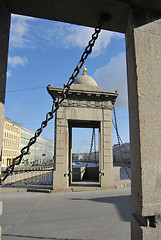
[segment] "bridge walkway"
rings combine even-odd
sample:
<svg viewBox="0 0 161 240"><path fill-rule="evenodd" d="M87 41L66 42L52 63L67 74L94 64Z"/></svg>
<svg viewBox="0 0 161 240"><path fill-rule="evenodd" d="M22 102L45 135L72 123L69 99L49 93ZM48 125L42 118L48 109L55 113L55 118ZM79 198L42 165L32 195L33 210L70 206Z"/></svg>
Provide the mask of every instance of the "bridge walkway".
<svg viewBox="0 0 161 240"><path fill-rule="evenodd" d="M56 194L18 192L20 193L2 193L2 199L4 204L3 215L0 220L0 224L2 225L2 240L19 240L17 239L27 240L35 239L58 240L113 240L117 239L122 240L130 240L130 215L133 211L133 210L130 204L130 188L121 188L123 189L118 189L82 192L54 193Z"/></svg>

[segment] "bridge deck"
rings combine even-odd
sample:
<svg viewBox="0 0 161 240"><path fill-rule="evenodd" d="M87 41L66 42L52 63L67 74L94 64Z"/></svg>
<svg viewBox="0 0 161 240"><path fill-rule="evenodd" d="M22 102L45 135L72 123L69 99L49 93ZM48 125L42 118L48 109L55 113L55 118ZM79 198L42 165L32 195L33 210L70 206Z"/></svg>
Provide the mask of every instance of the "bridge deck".
<svg viewBox="0 0 161 240"><path fill-rule="evenodd" d="M85 192L74 192L50 194L42 193L28 193L24 192L14 193L6 193L2 194L2 197L4 205L3 215L0 221L3 230L2 235L3 240L14 240L21 239L28 240L33 239L78 240L102 240L109 239L130 240L130 215L133 210L130 204L130 188L122 188L124 189L112 190L105 190Z"/></svg>

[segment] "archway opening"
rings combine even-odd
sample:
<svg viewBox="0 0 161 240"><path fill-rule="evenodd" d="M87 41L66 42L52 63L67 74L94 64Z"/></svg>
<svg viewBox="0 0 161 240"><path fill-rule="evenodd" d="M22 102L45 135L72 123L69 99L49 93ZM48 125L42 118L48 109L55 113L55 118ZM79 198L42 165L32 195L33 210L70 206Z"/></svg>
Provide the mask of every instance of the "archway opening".
<svg viewBox="0 0 161 240"><path fill-rule="evenodd" d="M100 153L99 149L100 143L99 145L100 140L99 131L99 124L100 123L83 121L84 122L70 122L69 140L70 144L69 149L69 170L70 174L69 179L69 185L72 186L88 186L86 187L99 186L100 184L99 174L100 158Z"/></svg>

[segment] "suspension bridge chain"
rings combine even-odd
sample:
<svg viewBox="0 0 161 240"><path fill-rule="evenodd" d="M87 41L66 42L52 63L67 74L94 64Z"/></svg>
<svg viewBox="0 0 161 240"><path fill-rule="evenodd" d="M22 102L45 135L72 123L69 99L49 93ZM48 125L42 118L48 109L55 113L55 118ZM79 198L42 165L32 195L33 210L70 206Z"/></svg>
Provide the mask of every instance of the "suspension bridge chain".
<svg viewBox="0 0 161 240"><path fill-rule="evenodd" d="M125 145L120 136L119 134L118 137L119 135L120 145L121 143L126 153L128 153L128 151ZM115 129L116 131L115 123L113 119L112 118L112 122Z"/></svg>
<svg viewBox="0 0 161 240"><path fill-rule="evenodd" d="M113 109L114 117L114 121L112 121L115 129L116 131L117 139L119 147L119 150L121 162L129 179L131 180L131 178L127 168L125 165L125 163L123 159L121 147L121 141L123 145L124 146L123 142L122 141L118 131L118 128L116 115L115 106ZM123 148L126 149L127 152L127 149L125 147Z"/></svg>
<svg viewBox="0 0 161 240"><path fill-rule="evenodd" d="M94 160L97 167L97 163L96 150L96 141L95 132L95 128L94 131Z"/></svg>
<svg viewBox="0 0 161 240"><path fill-rule="evenodd" d="M0 179L0 185L14 170L15 166L20 164L22 159L24 155L28 154L29 152L30 147L35 143L38 137L39 137L43 130L47 125L50 120L54 118L54 113L59 109L60 105L64 100L67 96L71 86L75 80L87 58L89 54L91 54L93 48L96 40L97 40L98 36L105 21L109 20L111 16L108 14L103 14L98 22L98 26L96 27L91 39L88 43L88 44L83 53L77 65L68 81L64 86L62 93L56 98L53 101L53 103L51 111L46 114L46 119L41 123L41 127L40 128L36 130L34 137L30 138L30 139L27 145L20 150L21 154L14 158L12 164L6 168L6 170L1 174Z"/></svg>
<svg viewBox="0 0 161 240"><path fill-rule="evenodd" d="M86 168L87 168L90 161L92 152L93 144L95 140L95 128L93 128L92 133L92 137L91 141L90 150L87 162L83 170L80 172L79 173L74 171L70 169L69 170L69 174L74 174L78 175L83 173L84 171L85 173Z"/></svg>

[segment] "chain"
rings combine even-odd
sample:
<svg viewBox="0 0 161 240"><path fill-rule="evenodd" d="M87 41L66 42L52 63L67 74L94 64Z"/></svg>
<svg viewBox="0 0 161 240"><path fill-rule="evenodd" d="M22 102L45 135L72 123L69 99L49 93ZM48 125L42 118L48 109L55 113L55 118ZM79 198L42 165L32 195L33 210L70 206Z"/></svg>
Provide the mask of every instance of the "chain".
<svg viewBox="0 0 161 240"><path fill-rule="evenodd" d="M92 138L90 147L90 151L87 162L84 168L81 172L78 173L70 169L69 168L69 173L72 174L73 173L74 174L78 174L78 175L84 172L86 169L90 161L91 157L92 150L94 141L95 141L95 128L93 128L92 134Z"/></svg>
<svg viewBox="0 0 161 240"><path fill-rule="evenodd" d="M97 162L96 151L96 141L95 132L95 128L94 131L94 158L96 166L97 166Z"/></svg>
<svg viewBox="0 0 161 240"><path fill-rule="evenodd" d="M105 14L101 16L101 17L97 27L96 27L91 39L88 43L88 44L83 53L80 59L71 76L66 84L64 84L64 87L62 92L58 97L53 100L53 103L51 111L46 114L46 119L41 123L41 127L40 128L36 130L35 135L31 138L30 139L27 145L21 149L21 154L14 158L12 164L6 168L6 170L1 174L0 179L0 185L14 170L15 166L20 164L22 159L24 155L28 154L29 152L30 147L35 143L38 137L39 137L43 130L47 125L50 120L54 118L54 113L59 109L60 105L64 100L67 96L71 86L75 80L87 58L89 54L91 54L94 44L97 39L103 25L104 21L105 21L109 20L110 16L109 14ZM47 89L48 91L48 86Z"/></svg>
<svg viewBox="0 0 161 240"><path fill-rule="evenodd" d="M122 141L119 135L117 123L116 115L115 106L113 109L114 117L114 121L112 121L115 129L116 131L117 138L118 142L120 155L121 161L122 164L129 179L131 180L131 178L128 171L126 166L125 165L122 154L121 145L120 141L121 143Z"/></svg>

